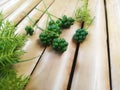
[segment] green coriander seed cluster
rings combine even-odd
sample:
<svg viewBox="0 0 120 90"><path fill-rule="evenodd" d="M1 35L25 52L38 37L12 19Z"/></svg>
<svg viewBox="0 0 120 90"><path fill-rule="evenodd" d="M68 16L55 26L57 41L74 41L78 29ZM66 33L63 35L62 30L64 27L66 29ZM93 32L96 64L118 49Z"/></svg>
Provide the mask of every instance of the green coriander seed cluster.
<svg viewBox="0 0 120 90"><path fill-rule="evenodd" d="M26 25L25 30L28 36L29 35L33 35L34 30L33 27L29 26L27 26Z"/></svg>
<svg viewBox="0 0 120 90"><path fill-rule="evenodd" d="M68 42L63 38L60 38L60 34L62 33L62 30L68 28L72 25L73 25L74 21L75 20L71 17L67 17L65 14L64 16L61 17L63 18L59 18L55 21L51 19L49 22L47 27L46 30L43 31L39 36L41 43L46 46L50 46L51 45L54 50L58 52L62 52L66 51L68 46Z"/></svg>
<svg viewBox="0 0 120 90"><path fill-rule="evenodd" d="M88 32L83 28L81 29L76 30L76 32L73 37L73 38L77 43L81 43L85 40L87 35L88 35Z"/></svg>

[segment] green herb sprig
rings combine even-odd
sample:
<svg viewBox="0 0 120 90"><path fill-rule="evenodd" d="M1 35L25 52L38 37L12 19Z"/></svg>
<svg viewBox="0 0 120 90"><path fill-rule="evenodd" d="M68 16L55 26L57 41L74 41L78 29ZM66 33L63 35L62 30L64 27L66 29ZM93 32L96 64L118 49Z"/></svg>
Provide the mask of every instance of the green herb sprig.
<svg viewBox="0 0 120 90"><path fill-rule="evenodd" d="M7 22L3 22L1 27L0 34L0 66L2 66L14 64L18 62L20 58L19 57L24 54L24 50L23 52L22 47L23 46L27 38L25 35L22 35L14 34L16 29L15 26L10 23L11 22L5 21Z"/></svg>
<svg viewBox="0 0 120 90"><path fill-rule="evenodd" d="M14 68L13 69L13 65L18 63L21 62L20 57L24 54L24 50L23 52L22 48L24 45L27 38L27 36L25 35L21 35L15 34L16 28L14 24L12 24L8 21L4 21L3 18L3 16L0 12L0 89L3 90L23 90L23 89L25 85L28 81L28 79L29 77L18 76Z"/></svg>
<svg viewBox="0 0 120 90"><path fill-rule="evenodd" d="M86 38L88 34L88 29L89 27L92 23L95 18L96 17L94 17L86 28L83 28L77 29L73 37L74 41L78 43L82 43Z"/></svg>
<svg viewBox="0 0 120 90"><path fill-rule="evenodd" d="M10 73L6 78L1 78L0 81L0 89L3 90L24 90L24 87L27 82L28 82L29 78L30 77L19 76L15 73L14 72Z"/></svg>
<svg viewBox="0 0 120 90"><path fill-rule="evenodd" d="M46 27L45 29L40 29L42 28L37 25L37 27L41 30L42 30L42 31L39 36L39 38L41 42L44 46L48 46L52 45L53 49L56 49L54 50L62 52L66 51L68 44L65 40L66 39L62 39L60 38L60 34L61 34L63 29L70 28L71 24L72 26L75 20L71 17L66 17L68 16L64 15L60 18L56 17L58 16L52 15L52 14L48 12L46 4L45 4L44 0L43 1L44 5L46 9L45 11L39 10L38 8L34 8L39 11L47 14L48 15L47 24L46 22ZM60 42L57 43L60 43L56 46L55 46L56 44L55 43L56 39ZM63 41L67 43L65 46L64 46L62 42ZM56 19L57 20L53 20L52 17L55 17ZM55 47L59 47L60 49L55 48ZM29 19L31 20L30 17ZM28 31L27 29L26 31Z"/></svg>
<svg viewBox="0 0 120 90"><path fill-rule="evenodd" d="M26 33L30 35L33 35L34 30L33 27L29 26L26 26L25 29Z"/></svg>
<svg viewBox="0 0 120 90"><path fill-rule="evenodd" d="M86 25L89 25L91 21L92 17L91 19L90 11L87 7L88 3L88 0L83 0L84 2L83 6L80 8L80 7L76 9L75 13L75 17L74 15L76 21L80 23L84 22Z"/></svg>
<svg viewBox="0 0 120 90"><path fill-rule="evenodd" d="M78 43L82 43L86 38L88 34L88 31L87 31L89 27L92 23L95 17L92 19L90 13L89 9L88 8L88 0L83 0L84 2L84 6L83 4L82 8L77 8L75 12L75 20L79 22L80 23L85 23L83 24L87 26L87 28L83 28L77 29L73 37L74 41Z"/></svg>

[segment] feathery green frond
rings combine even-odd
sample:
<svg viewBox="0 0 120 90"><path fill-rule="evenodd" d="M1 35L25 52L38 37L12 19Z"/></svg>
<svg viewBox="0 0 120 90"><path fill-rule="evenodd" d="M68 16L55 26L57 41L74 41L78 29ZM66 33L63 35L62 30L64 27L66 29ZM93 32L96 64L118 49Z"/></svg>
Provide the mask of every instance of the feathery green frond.
<svg viewBox="0 0 120 90"><path fill-rule="evenodd" d="M11 74L15 74L16 72L13 67L12 65L7 65L9 66L0 67L0 79L3 78L5 78Z"/></svg>
<svg viewBox="0 0 120 90"><path fill-rule="evenodd" d="M13 73L9 75L5 78L1 78L0 81L0 90L24 90L24 85L28 82L29 78L30 77L19 76L18 77L16 73Z"/></svg>
<svg viewBox="0 0 120 90"><path fill-rule="evenodd" d="M14 64L18 62L20 58L19 58L23 53L24 55L24 53L21 48L22 48L22 47L24 44L26 40L26 36L24 35L19 35L15 34L15 31L16 29L14 25L7 21L5 23L4 21L0 29L0 66L2 66Z"/></svg>
<svg viewBox="0 0 120 90"><path fill-rule="evenodd" d="M0 90L23 90L25 85L28 81L29 78L28 77L18 76L14 68L13 69L13 65L20 62L20 58L24 53L24 51L22 49L23 45L24 45L27 38L27 36L23 35L15 34L16 28L14 24L12 24L8 21L4 21L3 18L3 16L0 12Z"/></svg>
<svg viewBox="0 0 120 90"><path fill-rule="evenodd" d="M3 20L3 16L1 12L0 14L0 27L1 27Z"/></svg>
<svg viewBox="0 0 120 90"><path fill-rule="evenodd" d="M76 9L75 14L75 19L76 21L81 23L82 22L83 22L88 25L89 25L92 19L91 20L90 10L88 8L88 0L83 0L84 3L82 7L80 9L80 7Z"/></svg>

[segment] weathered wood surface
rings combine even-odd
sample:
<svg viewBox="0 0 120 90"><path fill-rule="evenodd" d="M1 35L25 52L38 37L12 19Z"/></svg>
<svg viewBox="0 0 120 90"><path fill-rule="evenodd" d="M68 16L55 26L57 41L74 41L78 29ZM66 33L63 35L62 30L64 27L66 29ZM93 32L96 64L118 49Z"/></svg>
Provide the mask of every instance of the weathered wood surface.
<svg viewBox="0 0 120 90"><path fill-rule="evenodd" d="M25 0L10 0L9 2L5 4L1 7L0 8L0 12L1 10L4 16L4 18L5 18L11 14L18 8L19 8L20 5L24 3L23 2L27 1Z"/></svg>
<svg viewBox="0 0 120 90"><path fill-rule="evenodd" d="M113 90L120 90L120 57L119 52L120 54L120 47L119 49L120 45L120 29L119 31L120 27L120 1L118 0L113 0L115 1L111 0L107 0L106 2L108 18L107 17L108 21L108 26L109 42L110 56L111 66L111 70L112 84Z"/></svg>
<svg viewBox="0 0 120 90"><path fill-rule="evenodd" d="M110 89L109 84L109 78L108 65L107 44L106 40L107 40L106 30L105 15L104 4L103 0L89 0L88 6L91 12L91 14L94 18L95 15L95 19L94 22L90 27L88 30L89 32L89 34L86 39L80 46L78 54L76 66L71 90L80 90L78 89L85 90L108 90Z"/></svg>
<svg viewBox="0 0 120 90"><path fill-rule="evenodd" d="M30 11L34 8L35 8L35 6L39 4L41 1L42 0L27 0L18 8L8 17L7 18L8 20L17 24L18 23L28 14L29 14ZM22 0L18 0L20 1Z"/></svg>
<svg viewBox="0 0 120 90"><path fill-rule="evenodd" d="M37 57L32 60L27 62L20 63L15 65L15 67L18 73L18 75L24 74L25 75L30 75L30 80L28 84L26 85L25 89L28 90L66 90L68 86L69 80L70 79L72 80L71 86L68 87L72 90L112 90L110 89L116 90L120 90L120 70L119 72L120 67L120 63L119 58L120 60L119 52L120 52L119 48L120 44L119 42L120 38L119 32L120 15L119 11L120 7L120 2L119 0L88 0L88 8L90 9L91 15L96 18L95 19L91 26L88 28L89 34L86 39L80 46L78 52L77 59L75 67L74 72L72 72L74 78L70 78L72 67L76 50L77 45L73 42L72 38L75 32L78 28L82 28L80 24L76 23L68 29L64 30L62 34L61 33L61 37L66 39L68 41L69 45L67 51L62 54L56 53L51 47L47 47L46 50L41 44L37 44L39 43L39 34L42 32L35 25L34 29L35 31L33 35L28 38L28 40L23 48L24 49L26 53L21 58L24 60L30 58ZM22 34L26 33L24 29L26 25L32 25L31 21L29 20L27 16L28 16L34 21L38 20L38 21L37 25L43 28L45 28L46 21L47 19L47 15L35 9L36 8L37 8L44 11L47 9L51 13L57 16L57 17L61 17L62 15L73 16L74 11L78 6L82 6L81 0L44 0L45 1L47 8L45 8L43 1L42 3L43 0L2 0L1 2L0 0L0 11L2 11L5 19L15 23L17 24L17 28L16 33ZM104 1L106 1L106 6L104 2Z"/></svg>
<svg viewBox="0 0 120 90"><path fill-rule="evenodd" d="M4 5L5 4L11 0L1 0L0 3L0 7Z"/></svg>

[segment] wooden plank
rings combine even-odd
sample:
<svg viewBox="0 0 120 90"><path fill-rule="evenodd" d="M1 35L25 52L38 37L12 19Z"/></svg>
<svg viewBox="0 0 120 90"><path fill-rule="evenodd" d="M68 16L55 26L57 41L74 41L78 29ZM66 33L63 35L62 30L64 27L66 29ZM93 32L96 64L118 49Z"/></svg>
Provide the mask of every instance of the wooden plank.
<svg viewBox="0 0 120 90"><path fill-rule="evenodd" d="M7 20L8 20L17 24L18 23L23 19L26 15L27 14L37 5L42 1L40 0L28 0L22 4L19 8L16 8L18 9L14 11L16 12L13 12L8 18L7 16Z"/></svg>
<svg viewBox="0 0 120 90"><path fill-rule="evenodd" d="M112 88L113 86L112 90L119 90L120 88L120 54L119 56L120 51L119 46L120 48L120 29L119 31L120 25L120 10L119 12L120 8L120 1L118 0L106 0L107 4L107 8L108 22L108 28L109 38L110 54L111 65L112 81Z"/></svg>
<svg viewBox="0 0 120 90"><path fill-rule="evenodd" d="M8 15L9 15L15 10L24 2L26 1L24 0L10 0L10 1L1 7L0 8L0 12L1 10L3 14L5 19Z"/></svg>
<svg viewBox="0 0 120 90"><path fill-rule="evenodd" d="M17 27L18 28L16 32L16 33L20 33L25 34L25 30L24 30L27 25L32 25L33 23L32 24L28 17L25 17L20 23ZM41 12L35 9L33 9L28 16L32 19L31 20L35 21L40 19L43 14L43 12ZM43 2L40 3L35 7L43 11L45 11L46 9ZM44 0L45 4L46 4L47 8L48 9L53 2L55 0Z"/></svg>
<svg viewBox="0 0 120 90"><path fill-rule="evenodd" d="M1 0L0 3L0 7L4 5L5 4L11 0Z"/></svg>
<svg viewBox="0 0 120 90"><path fill-rule="evenodd" d="M76 26L72 26L70 29L64 30L62 35L60 36L63 37L69 42L69 45L67 51L62 54L59 54L54 51L51 47L48 47L44 53L41 59L41 62L39 62L34 72L31 77L30 81L27 86L26 89L27 90L34 90L32 89L39 90L66 90L67 88L69 78L72 64L74 56L75 48L76 47L75 43L72 42L72 37L75 31L78 27L78 25L74 25ZM61 1L57 0L56 1L49 11L54 14L58 16L61 16L61 12L63 14L69 15L67 16L72 16L73 13L76 5L77 4L77 0L65 0ZM42 19L46 18L47 17L43 17ZM64 2L65 3L60 3L60 2ZM41 25L43 23L42 21ZM59 7L57 6L60 5ZM68 4L69 2L69 6ZM57 11L54 11L55 10Z"/></svg>
<svg viewBox="0 0 120 90"><path fill-rule="evenodd" d="M39 30L36 30L36 26L35 28L35 32L33 36L29 38L27 42L26 43L25 47L23 48L25 51L26 52L22 57L23 60L35 57L32 61L28 61L23 63L16 64L15 66L16 72L17 70L18 75L24 75L22 74L26 75L30 75L32 72L37 62L39 57L37 57L35 56L40 56L42 53L44 49L45 48L41 46L37 43L39 38ZM26 25L30 25L31 24L27 17L16 27L18 28L16 32L17 33L25 34L26 33L24 29ZM31 19L35 20L40 18L43 14L44 13L39 12L39 11L35 9L28 15ZM47 7L48 7L52 4L54 0L44 0L45 4L46 2ZM42 1L37 7L39 9L46 10Z"/></svg>
<svg viewBox="0 0 120 90"><path fill-rule="evenodd" d="M80 46L78 54L76 66L74 75L72 85L71 90L105 90L110 90L109 81L109 77L108 62L107 45L106 39L107 40L106 30L105 15L104 4L103 0L89 0L89 4L88 7L91 11L92 16L95 17L94 23L92 24L88 30L89 32L89 34L86 39Z"/></svg>

